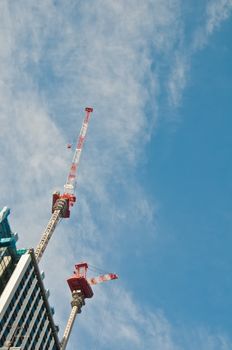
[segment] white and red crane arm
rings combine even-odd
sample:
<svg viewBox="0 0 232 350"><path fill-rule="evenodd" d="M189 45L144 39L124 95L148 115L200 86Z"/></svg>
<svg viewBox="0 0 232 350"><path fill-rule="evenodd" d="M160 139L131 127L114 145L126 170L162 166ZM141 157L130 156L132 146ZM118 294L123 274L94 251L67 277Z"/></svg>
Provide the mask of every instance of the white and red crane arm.
<svg viewBox="0 0 232 350"><path fill-rule="evenodd" d="M64 193L72 194L73 195L75 190L76 178L82 150L86 135L88 127L90 117L93 110L93 108L89 107L85 107L86 115L81 128L80 134L78 140L73 158L70 169L67 179L66 183L64 186Z"/></svg>
<svg viewBox="0 0 232 350"><path fill-rule="evenodd" d="M104 282L111 280L118 279L118 275L113 273L107 273L109 274L100 275L100 276L87 279L87 280L90 285L94 285Z"/></svg>

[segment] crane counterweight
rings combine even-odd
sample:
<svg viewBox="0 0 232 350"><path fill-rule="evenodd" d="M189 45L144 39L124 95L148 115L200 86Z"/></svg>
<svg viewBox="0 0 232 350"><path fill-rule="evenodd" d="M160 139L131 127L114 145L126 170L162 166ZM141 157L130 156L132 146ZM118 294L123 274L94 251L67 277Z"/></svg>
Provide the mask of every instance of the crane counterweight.
<svg viewBox="0 0 232 350"><path fill-rule="evenodd" d="M90 298L93 296L93 292L91 286L91 285L95 285L104 282L115 279L118 279L118 275L117 275L113 273L108 273L97 277L87 278L87 276L88 264L85 262L81 262L83 263L76 264L74 273L67 281L71 291L72 292L75 290L81 290L82 293L85 298Z"/></svg>

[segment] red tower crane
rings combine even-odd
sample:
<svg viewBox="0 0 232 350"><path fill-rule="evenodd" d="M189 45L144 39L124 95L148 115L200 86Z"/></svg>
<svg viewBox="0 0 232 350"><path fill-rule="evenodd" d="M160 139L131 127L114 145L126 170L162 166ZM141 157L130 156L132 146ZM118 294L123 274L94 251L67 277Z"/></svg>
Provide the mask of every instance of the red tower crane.
<svg viewBox="0 0 232 350"><path fill-rule="evenodd" d="M109 273L95 277L91 278L87 278L88 263L83 262L82 263L76 264L74 273L67 281L69 286L72 293L72 300L71 304L72 308L64 333L60 346L60 350L65 350L67 345L68 341L77 313L80 313L83 305L85 305L85 298L92 298L94 294L91 285L95 285L99 283L115 279L118 279L118 275L113 273Z"/></svg>
<svg viewBox="0 0 232 350"><path fill-rule="evenodd" d="M35 255L37 262L39 262L57 225L62 218L70 218L70 210L76 201L75 191L76 181L79 166L80 158L87 131L90 118L93 108L87 106L85 109L86 114L84 119L76 147L66 182L64 186L64 191L62 194L59 192L55 192L53 195L52 211L52 215L43 233L40 241L35 251Z"/></svg>

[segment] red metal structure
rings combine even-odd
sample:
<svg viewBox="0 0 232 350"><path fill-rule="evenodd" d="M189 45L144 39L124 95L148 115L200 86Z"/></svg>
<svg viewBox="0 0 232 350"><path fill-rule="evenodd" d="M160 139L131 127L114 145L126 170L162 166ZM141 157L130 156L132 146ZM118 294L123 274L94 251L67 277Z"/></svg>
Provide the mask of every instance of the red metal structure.
<svg viewBox="0 0 232 350"><path fill-rule="evenodd" d="M88 265L85 261L81 263L75 265L75 269L76 269L74 273L67 281L71 291L72 292L75 290L80 290L85 298L90 298L93 296L93 292L91 286L91 285L95 285L99 283L115 279L119 279L117 275L112 273L108 273L100 276L91 278L87 278L87 273Z"/></svg>
<svg viewBox="0 0 232 350"><path fill-rule="evenodd" d="M87 274L88 264L86 263L81 263L76 265L75 266L76 270L74 273L67 281L71 291L72 292L75 290L80 290L85 298L90 298L93 296L93 292L91 287L87 280L86 276Z"/></svg>

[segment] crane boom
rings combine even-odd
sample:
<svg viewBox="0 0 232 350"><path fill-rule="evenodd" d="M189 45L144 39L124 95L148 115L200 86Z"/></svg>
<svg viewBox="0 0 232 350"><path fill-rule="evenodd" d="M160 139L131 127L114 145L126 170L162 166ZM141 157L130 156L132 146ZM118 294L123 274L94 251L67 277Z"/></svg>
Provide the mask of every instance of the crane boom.
<svg viewBox="0 0 232 350"><path fill-rule="evenodd" d="M83 122L78 141L74 154L69 173L67 179L66 183L64 186L64 193L68 193L74 195L77 173L81 154L86 135L88 127L89 120L90 118L90 114L93 110L92 108L88 107L84 110L86 111L86 115Z"/></svg>
<svg viewBox="0 0 232 350"><path fill-rule="evenodd" d="M100 276L87 279L87 281L90 285L94 285L107 281L115 279L118 279L118 275L117 275L113 273L107 273L109 274L100 275Z"/></svg>
<svg viewBox="0 0 232 350"><path fill-rule="evenodd" d="M86 113L78 140L77 144L66 183L64 186L64 193L56 192L53 194L52 215L43 233L40 241L36 248L35 252L35 256L38 264L40 260L57 225L62 218L70 218L70 207L72 207L76 201L75 192L76 177L82 149L84 143L89 121L91 112L93 111L93 108L87 107L85 109Z"/></svg>

